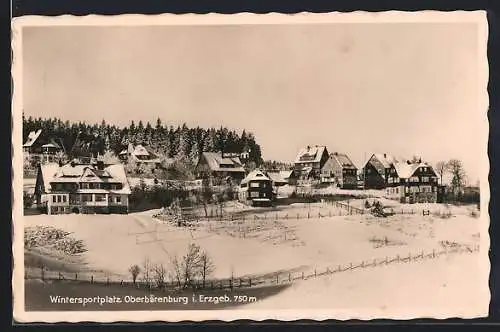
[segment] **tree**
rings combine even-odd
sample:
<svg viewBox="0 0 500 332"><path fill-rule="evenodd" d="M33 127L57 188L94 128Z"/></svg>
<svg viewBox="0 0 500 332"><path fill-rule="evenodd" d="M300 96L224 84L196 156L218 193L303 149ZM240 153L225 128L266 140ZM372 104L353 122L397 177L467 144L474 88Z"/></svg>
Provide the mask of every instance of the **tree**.
<svg viewBox="0 0 500 332"><path fill-rule="evenodd" d="M183 273L183 277L184 287L187 287L192 284L192 283L199 273L200 260L201 254L201 248L197 244L191 243L188 247L187 253L183 258L183 267L182 271Z"/></svg>
<svg viewBox="0 0 500 332"><path fill-rule="evenodd" d="M143 262L143 268L142 266L143 276L143 280L146 286L146 287L150 288L152 285L153 278L152 277L152 265L150 260L149 257L146 257Z"/></svg>
<svg viewBox="0 0 500 332"><path fill-rule="evenodd" d="M130 272L132 276L133 283L135 286L137 278L140 273L141 269L136 263L135 265L133 265L129 268L129 272Z"/></svg>
<svg viewBox="0 0 500 332"><path fill-rule="evenodd" d="M164 287L165 283L165 279L167 272L163 264L158 264L154 266L153 270L154 276L154 280L156 284L156 287L160 289Z"/></svg>
<svg viewBox="0 0 500 332"><path fill-rule="evenodd" d="M447 164L447 169L450 173L452 177L451 183L451 187L452 191L456 198L460 195L465 185L466 181L466 174L461 161L457 159L451 159Z"/></svg>
<svg viewBox="0 0 500 332"><path fill-rule="evenodd" d="M442 186L443 184L443 177L447 170L447 163L443 161L441 161L436 164L436 171L437 173L440 177L440 182Z"/></svg>
<svg viewBox="0 0 500 332"><path fill-rule="evenodd" d="M206 278L210 276L215 270L215 266L211 258L206 251L201 252L200 261L200 271L202 279L203 289L205 286Z"/></svg>

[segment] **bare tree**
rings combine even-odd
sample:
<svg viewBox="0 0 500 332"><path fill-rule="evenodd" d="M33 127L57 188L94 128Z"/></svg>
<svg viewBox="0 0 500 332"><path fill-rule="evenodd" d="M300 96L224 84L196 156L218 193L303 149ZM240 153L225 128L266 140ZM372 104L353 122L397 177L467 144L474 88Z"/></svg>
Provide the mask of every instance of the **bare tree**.
<svg viewBox="0 0 500 332"><path fill-rule="evenodd" d="M133 283L135 286L137 278L141 271L141 269L137 264L133 264L135 265L130 266L129 271L130 272L132 276Z"/></svg>
<svg viewBox="0 0 500 332"><path fill-rule="evenodd" d="M143 262L142 273L143 271L143 280L146 285L146 287L150 288L152 285L153 278L152 277L152 265L150 260L149 257L146 257Z"/></svg>
<svg viewBox="0 0 500 332"><path fill-rule="evenodd" d="M202 279L203 287L204 288L205 286L206 278L210 276L215 270L215 266L211 258L206 251L201 252L200 261L200 271Z"/></svg>
<svg viewBox="0 0 500 332"><path fill-rule="evenodd" d="M167 273L167 271L163 264L158 264L154 266L153 270L154 276L154 280L158 288L163 288L165 284L165 280Z"/></svg>
<svg viewBox="0 0 500 332"><path fill-rule="evenodd" d="M447 164L447 169L452 176L451 185L452 190L455 196L459 196L462 190L466 183L466 174L461 161L457 159L451 159Z"/></svg>
<svg viewBox="0 0 500 332"><path fill-rule="evenodd" d="M188 287L193 281L199 273L200 259L200 253L201 251L199 246L193 243L191 243L188 247L187 253L183 258L182 266L183 278L184 287Z"/></svg>
<svg viewBox="0 0 500 332"><path fill-rule="evenodd" d="M174 278L177 283L179 288L180 287L182 286L182 271L183 271L182 267L182 263L179 259L178 256L175 256L171 258L172 272L172 274L173 280Z"/></svg>
<svg viewBox="0 0 500 332"><path fill-rule="evenodd" d="M440 183L442 186L443 182L443 177L445 173L446 173L448 168L447 163L448 162L441 161L436 164L436 170L437 174L440 176Z"/></svg>

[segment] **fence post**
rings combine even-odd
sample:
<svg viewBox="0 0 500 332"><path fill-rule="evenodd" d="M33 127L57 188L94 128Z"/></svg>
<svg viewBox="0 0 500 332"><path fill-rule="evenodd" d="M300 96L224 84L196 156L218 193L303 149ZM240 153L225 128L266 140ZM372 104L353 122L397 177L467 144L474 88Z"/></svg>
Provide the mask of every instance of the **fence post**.
<svg viewBox="0 0 500 332"><path fill-rule="evenodd" d="M253 286L252 285L252 282L250 277L249 279L249 287Z"/></svg>
<svg viewBox="0 0 500 332"><path fill-rule="evenodd" d="M79 274L75 273L75 281L78 280L78 275Z"/></svg>
<svg viewBox="0 0 500 332"><path fill-rule="evenodd" d="M362 260L361 265L362 269L364 266L364 261Z"/></svg>
<svg viewBox="0 0 500 332"><path fill-rule="evenodd" d="M349 266L349 270L350 268L352 271L353 267L352 261Z"/></svg>
<svg viewBox="0 0 500 332"><path fill-rule="evenodd" d="M297 219L299 219L299 214L297 212Z"/></svg>
<svg viewBox="0 0 500 332"><path fill-rule="evenodd" d="M58 274L59 280L63 279L62 278L62 275L60 271Z"/></svg>
<svg viewBox="0 0 500 332"><path fill-rule="evenodd" d="M341 266L339 263L338 268L338 272L341 272L342 268L341 270Z"/></svg>
<svg viewBox="0 0 500 332"><path fill-rule="evenodd" d="M223 289L223 280L220 280L220 289Z"/></svg>
<svg viewBox="0 0 500 332"><path fill-rule="evenodd" d="M107 277L106 282L107 287L109 284L109 277Z"/></svg>
<svg viewBox="0 0 500 332"><path fill-rule="evenodd" d="M317 272L315 268L314 270L314 274L315 278L317 276Z"/></svg>
<svg viewBox="0 0 500 332"><path fill-rule="evenodd" d="M94 278L92 274L91 276L91 282L90 280L91 284L94 282Z"/></svg>
<svg viewBox="0 0 500 332"><path fill-rule="evenodd" d="M432 256L432 258L435 258L436 254L435 253L435 249L433 249Z"/></svg>
<svg viewBox="0 0 500 332"><path fill-rule="evenodd" d="M230 285L229 285L232 292L233 288L233 279L232 278L228 281L230 281Z"/></svg>
<svg viewBox="0 0 500 332"><path fill-rule="evenodd" d="M288 276L289 282L291 282L291 274L290 272Z"/></svg>
<svg viewBox="0 0 500 332"><path fill-rule="evenodd" d="M423 260L424 256L424 252L422 249L421 253L421 257Z"/></svg>
<svg viewBox="0 0 500 332"><path fill-rule="evenodd" d="M304 272L302 272L302 281L304 278Z"/></svg>
<svg viewBox="0 0 500 332"><path fill-rule="evenodd" d="M396 261L399 262L400 260L400 258L399 253L396 258Z"/></svg>
<svg viewBox="0 0 500 332"><path fill-rule="evenodd" d="M310 216L310 213L308 212L307 217L309 220Z"/></svg>
<svg viewBox="0 0 500 332"><path fill-rule="evenodd" d="M45 277L44 274L44 267L43 266L39 269L41 269L41 278L43 282Z"/></svg>
<svg viewBox="0 0 500 332"><path fill-rule="evenodd" d="M279 284L279 274L276 274L276 283Z"/></svg>

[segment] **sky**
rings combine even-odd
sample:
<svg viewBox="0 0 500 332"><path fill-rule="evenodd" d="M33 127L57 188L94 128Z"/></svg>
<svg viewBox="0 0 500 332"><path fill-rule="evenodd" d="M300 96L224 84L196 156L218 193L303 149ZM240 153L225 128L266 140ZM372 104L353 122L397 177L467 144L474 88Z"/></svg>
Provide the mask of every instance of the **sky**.
<svg viewBox="0 0 500 332"><path fill-rule="evenodd" d="M380 24L337 24L184 26L100 27L79 26L31 27L23 29L23 108L26 116L56 117L66 120L100 123L103 119L110 124L127 125L133 120L154 123L158 117L166 124L176 126L185 122L190 126L223 126L253 132L262 149L263 159L293 161L299 149L308 145L326 145L330 152L346 152L359 168L372 153L378 152L407 157L418 155L432 164L453 158L462 160L471 182L475 183L480 176L478 157L484 148L478 138L479 125L484 112L478 108L478 61L476 25L460 23L386 23Z"/></svg>

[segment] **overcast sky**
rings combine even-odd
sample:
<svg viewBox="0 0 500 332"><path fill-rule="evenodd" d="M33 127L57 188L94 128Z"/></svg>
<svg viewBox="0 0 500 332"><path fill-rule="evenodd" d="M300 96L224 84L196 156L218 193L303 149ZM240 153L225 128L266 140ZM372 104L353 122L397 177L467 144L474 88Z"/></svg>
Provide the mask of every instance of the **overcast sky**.
<svg viewBox="0 0 500 332"><path fill-rule="evenodd" d="M252 131L261 145L264 158L289 161L294 159L299 148L308 145L326 145L330 151L346 152L359 168L374 151L410 157L415 154L432 163L453 158L462 159L472 183L479 178L478 151L483 148L477 137L481 111L477 107L477 32L475 24L392 23L379 24L267 25L212 26L98 27L49 27L25 28L23 33L24 75L23 97L24 111L27 116L57 117L73 121L100 122L103 118L109 123L126 126L132 120L155 121L158 116L166 123L175 126L184 122L192 126L224 126Z"/></svg>

